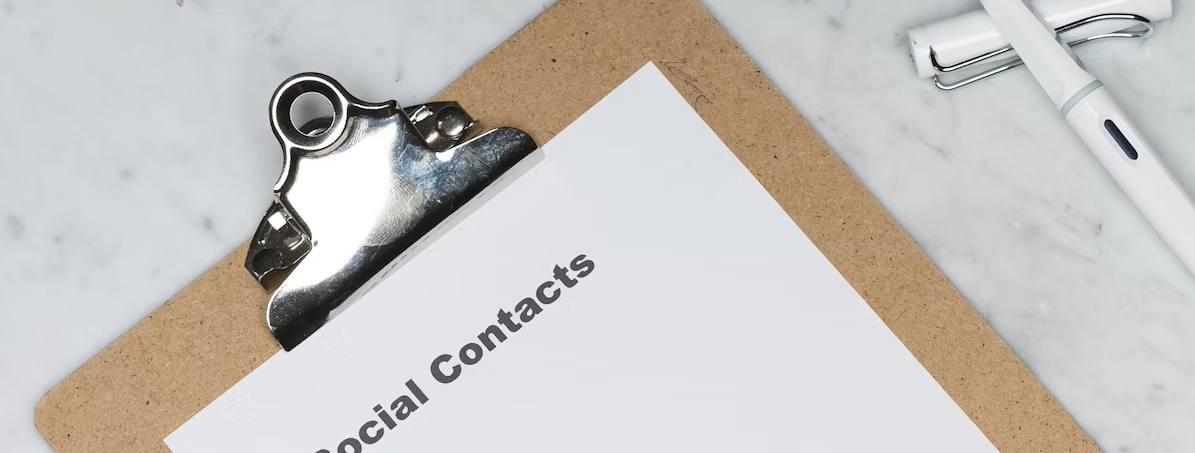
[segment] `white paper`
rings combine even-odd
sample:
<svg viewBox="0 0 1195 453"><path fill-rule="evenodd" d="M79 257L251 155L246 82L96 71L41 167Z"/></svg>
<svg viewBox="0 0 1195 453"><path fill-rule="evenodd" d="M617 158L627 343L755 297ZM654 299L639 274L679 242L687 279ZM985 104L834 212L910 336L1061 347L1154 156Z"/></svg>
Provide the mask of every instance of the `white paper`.
<svg viewBox="0 0 1195 453"><path fill-rule="evenodd" d="M647 65L544 146L544 159L438 239L363 298L291 352L281 351L165 439L174 453L248 452L608 452L612 451L759 452L995 452L990 443L653 65ZM559 290L559 298L524 322L514 307L549 281L546 297ZM444 384L432 376L433 361L444 353L453 358L440 368L462 367L456 379ZM492 324L508 338L487 351L477 337ZM471 342L484 353L476 364L462 365L458 352ZM496 318L500 310L512 311L518 331L512 332ZM399 422L391 403L415 409ZM553 275L557 265L567 270L561 279Z"/></svg>

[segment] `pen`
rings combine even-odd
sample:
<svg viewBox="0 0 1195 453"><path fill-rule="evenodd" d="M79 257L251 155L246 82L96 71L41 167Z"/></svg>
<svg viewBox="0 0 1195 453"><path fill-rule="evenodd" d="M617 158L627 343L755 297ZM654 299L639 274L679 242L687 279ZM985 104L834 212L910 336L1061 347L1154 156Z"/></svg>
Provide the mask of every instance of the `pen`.
<svg viewBox="0 0 1195 453"><path fill-rule="evenodd" d="M1082 67L1069 47L1021 0L980 0L995 26L1006 38L1075 131L1190 272L1195 273L1195 208L1189 196L1174 179L1151 147L1106 90L1101 81Z"/></svg>

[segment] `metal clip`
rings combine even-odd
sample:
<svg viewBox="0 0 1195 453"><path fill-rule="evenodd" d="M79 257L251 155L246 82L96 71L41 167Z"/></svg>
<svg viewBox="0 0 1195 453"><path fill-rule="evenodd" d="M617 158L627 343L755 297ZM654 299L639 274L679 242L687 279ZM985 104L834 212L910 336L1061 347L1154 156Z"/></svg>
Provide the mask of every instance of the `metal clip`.
<svg viewBox="0 0 1195 453"><path fill-rule="evenodd" d="M1105 20L1124 20L1134 22L1134 24L1118 31L1094 35L1066 42L1071 47L1107 38L1125 38L1134 39L1145 38L1151 35L1153 30L1150 20L1142 16L1134 14L1101 14L1088 17L1062 26L1055 29L1056 33L1060 35L1077 29L1086 25ZM1019 58L1014 58L1009 62L954 82L945 82L937 74L932 77L935 86L944 91L950 91L1014 68L1024 64ZM984 62L1013 51L1012 46L1006 46L952 65L941 65L934 50L930 48L930 60L936 71L943 73L949 73Z"/></svg>
<svg viewBox="0 0 1195 453"><path fill-rule="evenodd" d="M367 103L350 95L338 82L323 74L305 73L287 79L274 93L270 106L271 125L284 150L284 167L274 189L275 200L267 210L249 246L245 267L267 290L276 286L267 308L267 324L283 349L291 350L390 271L403 252L538 147L529 135L515 128L498 128L471 138L476 123L456 102L438 102L399 109L397 102ZM293 124L290 111L298 96L317 92L332 104L333 115L298 125Z"/></svg>

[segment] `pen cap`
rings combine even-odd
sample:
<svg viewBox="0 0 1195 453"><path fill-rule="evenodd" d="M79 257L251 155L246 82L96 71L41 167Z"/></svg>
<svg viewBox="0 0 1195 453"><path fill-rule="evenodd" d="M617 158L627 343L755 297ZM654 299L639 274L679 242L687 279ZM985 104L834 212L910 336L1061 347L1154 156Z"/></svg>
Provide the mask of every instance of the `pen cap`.
<svg viewBox="0 0 1195 453"><path fill-rule="evenodd" d="M1008 42L999 32L984 10L980 9L947 19L908 30L908 40L910 51L920 77L927 78L936 74L930 59L931 48L936 54L938 62L943 65L951 65L1008 46ZM1056 28L1089 17L1102 14L1136 14L1155 22L1169 18L1172 14L1172 0L1034 0L1029 3L1038 15L1051 27ZM1086 25L1067 34L1068 38L1073 34L1075 38L1116 31L1124 28L1123 21L1105 21Z"/></svg>

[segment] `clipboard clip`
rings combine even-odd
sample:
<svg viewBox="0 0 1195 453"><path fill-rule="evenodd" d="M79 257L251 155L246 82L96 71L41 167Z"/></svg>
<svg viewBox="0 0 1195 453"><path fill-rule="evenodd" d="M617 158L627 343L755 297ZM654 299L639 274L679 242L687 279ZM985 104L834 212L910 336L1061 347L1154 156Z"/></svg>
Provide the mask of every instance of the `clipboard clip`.
<svg viewBox="0 0 1195 453"><path fill-rule="evenodd" d="M395 101L368 103L351 96L336 80L319 73L303 73L285 80L273 95L270 105L270 124L284 151L283 169L274 189L275 199L266 212L250 244L244 266L268 290L274 288L267 309L267 325L285 351L294 348L390 272L406 250L538 147L530 136L517 128L499 128L473 136L478 126L457 102L435 102L401 109ZM308 92L321 95L332 104L332 114L297 126L292 120L291 109L297 99Z"/></svg>

